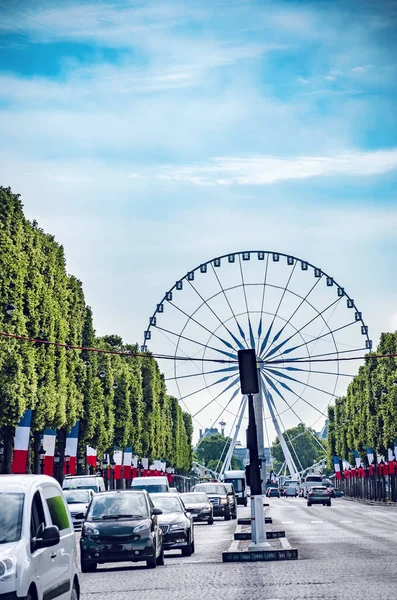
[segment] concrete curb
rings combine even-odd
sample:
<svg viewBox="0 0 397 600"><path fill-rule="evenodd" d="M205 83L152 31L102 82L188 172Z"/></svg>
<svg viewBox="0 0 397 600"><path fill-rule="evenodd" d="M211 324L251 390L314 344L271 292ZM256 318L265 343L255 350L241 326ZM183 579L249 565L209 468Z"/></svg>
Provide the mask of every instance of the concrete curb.
<svg viewBox="0 0 397 600"><path fill-rule="evenodd" d="M298 560L298 551L296 548L292 548L287 539L287 538L278 536L270 537L267 536L268 539L273 539L273 543L277 543L280 547L276 548L274 547L267 550L250 551L240 548L240 539L236 539L232 541L227 551L222 553L222 560L224 563L237 562L259 562L270 561L293 560ZM251 532L242 532L238 525L236 528L235 536L241 534L245 535L248 534L249 538L246 537L242 539L251 539ZM267 532L267 534L284 534L285 537L285 532L277 531L279 532Z"/></svg>
<svg viewBox="0 0 397 600"><path fill-rule="evenodd" d="M234 540L251 540L252 535L251 531L243 530L243 526L238 525L234 534ZM267 539L274 539L285 538L285 531L279 530L275 530L271 531L266 531L266 535Z"/></svg>
<svg viewBox="0 0 397 600"><path fill-rule="evenodd" d="M245 518L240 518L237 520L237 524L240 525L251 525L251 518L249 517ZM272 522L273 522L271 517L265 517L265 524L272 524Z"/></svg>

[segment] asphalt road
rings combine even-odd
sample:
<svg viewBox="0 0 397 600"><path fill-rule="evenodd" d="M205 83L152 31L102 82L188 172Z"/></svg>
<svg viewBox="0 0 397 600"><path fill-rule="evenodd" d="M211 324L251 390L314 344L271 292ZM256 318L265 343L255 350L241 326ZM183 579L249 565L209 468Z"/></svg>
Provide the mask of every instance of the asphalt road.
<svg viewBox="0 0 397 600"><path fill-rule="evenodd" d="M166 553L166 565L153 571L144 566L125 564L100 566L94 574L81 574L82 600L124 600L133 597L139 600L293 600L303 599L352 600L394 600L397 596L397 508L367 506L342 499L334 500L332 507L315 506L308 508L303 499L271 498L268 514L273 517L272 529L285 529L290 544L299 549L299 560L286 562L222 564L221 554L232 542L236 521L225 522L216 518L214 526L196 525L196 553L191 557L181 557L179 553ZM240 516L248 516L249 509L240 508Z"/></svg>

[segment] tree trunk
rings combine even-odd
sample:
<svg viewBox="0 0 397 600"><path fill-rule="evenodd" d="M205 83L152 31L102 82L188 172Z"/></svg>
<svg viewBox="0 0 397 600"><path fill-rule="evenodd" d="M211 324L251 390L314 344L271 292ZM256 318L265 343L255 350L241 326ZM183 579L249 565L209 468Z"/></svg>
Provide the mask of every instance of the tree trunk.
<svg viewBox="0 0 397 600"><path fill-rule="evenodd" d="M67 433L66 428L58 429L57 439L58 437L58 451L60 455L59 466L59 482L61 485L64 477L65 454L66 442L66 435Z"/></svg>
<svg viewBox="0 0 397 600"><path fill-rule="evenodd" d="M11 473L12 462L13 446L13 440L15 432L15 427L5 426L4 425L3 430L4 448L3 461L2 472L6 474Z"/></svg>

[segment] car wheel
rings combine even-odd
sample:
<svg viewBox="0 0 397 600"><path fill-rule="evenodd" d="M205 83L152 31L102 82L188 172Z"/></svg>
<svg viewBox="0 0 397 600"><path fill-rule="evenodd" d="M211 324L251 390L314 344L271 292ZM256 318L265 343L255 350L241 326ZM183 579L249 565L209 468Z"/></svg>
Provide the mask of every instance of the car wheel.
<svg viewBox="0 0 397 600"><path fill-rule="evenodd" d="M234 520L237 519L237 511L234 511L232 515L232 519Z"/></svg>
<svg viewBox="0 0 397 600"><path fill-rule="evenodd" d="M81 571L84 573L95 572L97 568L97 563L93 561L91 561L81 560Z"/></svg>
<svg viewBox="0 0 397 600"><path fill-rule="evenodd" d="M309 502L307 502L307 506L310 507L311 505L311 503Z"/></svg>
<svg viewBox="0 0 397 600"><path fill-rule="evenodd" d="M331 500L329 500L327 506L329 506L330 508L331 504Z"/></svg>
<svg viewBox="0 0 397 600"><path fill-rule="evenodd" d="M79 600L79 594L78 589L76 585L76 582L74 582L73 585L71 597L71 600Z"/></svg>
<svg viewBox="0 0 397 600"><path fill-rule="evenodd" d="M156 552L154 552L153 556L147 559L146 562L147 568L154 569L155 569L157 565L156 558Z"/></svg>
<svg viewBox="0 0 397 600"><path fill-rule="evenodd" d="M229 521L231 520L231 516L230 512L226 514L225 513L224 519L225 521Z"/></svg>
<svg viewBox="0 0 397 600"><path fill-rule="evenodd" d="M194 539L191 544L192 555L193 553L194 555L195 549L195 544Z"/></svg>
<svg viewBox="0 0 397 600"><path fill-rule="evenodd" d="M161 549L159 556L157 558L156 562L158 566L164 566L164 547L162 544Z"/></svg>
<svg viewBox="0 0 397 600"><path fill-rule="evenodd" d="M214 520L212 516L211 518L209 518L207 523L209 524L207 525L212 525L214 524Z"/></svg>
<svg viewBox="0 0 397 600"><path fill-rule="evenodd" d="M182 548L182 556L184 556L188 557L192 555L192 548L191 544L190 544L185 547Z"/></svg>

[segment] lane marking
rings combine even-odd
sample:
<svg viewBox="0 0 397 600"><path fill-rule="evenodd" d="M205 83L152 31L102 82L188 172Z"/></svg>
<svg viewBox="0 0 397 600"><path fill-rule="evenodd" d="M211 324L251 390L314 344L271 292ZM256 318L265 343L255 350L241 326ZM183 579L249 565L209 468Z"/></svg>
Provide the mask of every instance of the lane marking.
<svg viewBox="0 0 397 600"><path fill-rule="evenodd" d="M293 521L281 521L282 524L292 524L295 522Z"/></svg>
<svg viewBox="0 0 397 600"><path fill-rule="evenodd" d="M321 524L325 522L322 521L311 521L312 524Z"/></svg>
<svg viewBox="0 0 397 600"><path fill-rule="evenodd" d="M350 520L341 520L340 523L352 523L352 521Z"/></svg>

